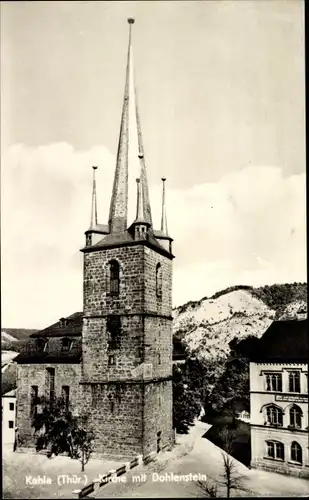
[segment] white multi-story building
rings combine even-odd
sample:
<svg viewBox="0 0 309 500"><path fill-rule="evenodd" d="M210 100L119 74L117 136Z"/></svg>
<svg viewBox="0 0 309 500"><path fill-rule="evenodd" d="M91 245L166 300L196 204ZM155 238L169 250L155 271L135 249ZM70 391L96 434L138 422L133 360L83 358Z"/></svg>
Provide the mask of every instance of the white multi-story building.
<svg viewBox="0 0 309 500"><path fill-rule="evenodd" d="M3 444L10 444L13 448L15 440L16 418L16 389L11 390L2 396L2 434Z"/></svg>
<svg viewBox="0 0 309 500"><path fill-rule="evenodd" d="M250 397L251 457L251 466L282 473L304 477L309 477L308 407L308 335L307 320L274 321L258 343L256 352L250 363Z"/></svg>

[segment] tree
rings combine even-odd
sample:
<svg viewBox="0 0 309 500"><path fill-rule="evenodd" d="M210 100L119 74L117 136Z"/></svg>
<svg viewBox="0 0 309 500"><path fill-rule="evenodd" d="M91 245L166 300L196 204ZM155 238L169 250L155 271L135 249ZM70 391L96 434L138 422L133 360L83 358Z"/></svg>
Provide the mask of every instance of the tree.
<svg viewBox="0 0 309 500"><path fill-rule="evenodd" d="M177 432L182 433L187 433L190 425L192 425L195 418L199 416L202 408L209 397L214 386L218 378L224 369L224 364L222 358L212 359L201 359L193 354L186 359L185 363L173 365L173 422Z"/></svg>
<svg viewBox="0 0 309 500"><path fill-rule="evenodd" d="M62 398L56 398L51 402L44 397L37 401L40 406L40 411L34 413L32 421L32 426L34 427L36 438L36 451L46 450L49 459L52 455L67 454L70 458L80 460L82 465L82 471L84 471L84 466L89 460L93 450L94 436L92 431L89 427L88 416L84 414L80 416L74 416L70 407L67 402Z"/></svg>
<svg viewBox="0 0 309 500"><path fill-rule="evenodd" d="M222 478L215 481L198 481L198 485L201 490L205 493L207 497L218 497L218 485L223 485L226 489L226 497L230 498L232 490L241 490L246 491L246 489L243 485L243 480L245 476L237 473L236 463L230 455L226 453L222 453L223 465L223 471L220 476Z"/></svg>
<svg viewBox="0 0 309 500"><path fill-rule="evenodd" d="M237 398L243 400L245 404L249 404L249 364L246 358L240 358L233 358L226 363L226 368L223 374L217 382L211 394L207 400L207 406L205 409L206 412L213 412L218 414L222 413L223 409L228 406L233 412L234 419L235 415L233 401Z"/></svg>
<svg viewBox="0 0 309 500"><path fill-rule="evenodd" d="M199 415L201 408L200 400L197 393L190 388L187 383L185 383L182 371L177 365L173 365L173 426L178 433L187 433L189 428L193 423L195 418Z"/></svg>
<svg viewBox="0 0 309 500"><path fill-rule="evenodd" d="M232 457L228 454L222 453L223 463L223 467L222 480L219 482L226 487L226 494L227 498L230 498L230 494L232 489L237 490L245 490L242 483L244 476L237 473L236 464Z"/></svg>
<svg viewBox="0 0 309 500"><path fill-rule="evenodd" d="M82 467L81 471L83 472L85 466L88 462L93 452L94 436L93 432L88 430L88 416L83 416L82 421L80 428L75 428L74 443L74 457L71 458L77 458L81 463Z"/></svg>

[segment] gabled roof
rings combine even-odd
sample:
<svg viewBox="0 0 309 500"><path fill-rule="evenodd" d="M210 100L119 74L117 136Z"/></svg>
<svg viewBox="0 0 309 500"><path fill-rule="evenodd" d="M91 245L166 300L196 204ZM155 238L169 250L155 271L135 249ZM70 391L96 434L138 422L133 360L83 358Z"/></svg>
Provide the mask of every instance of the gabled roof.
<svg viewBox="0 0 309 500"><path fill-rule="evenodd" d="M308 326L307 319L302 320L288 320L274 321L267 330L257 344L256 352L251 356L251 361L262 362L273 362L308 363Z"/></svg>
<svg viewBox="0 0 309 500"><path fill-rule="evenodd" d="M81 336L82 332L83 316L83 312L77 312L65 318L66 322L66 326L62 326L60 320L52 325L42 330L36 332L29 337L53 337L76 336Z"/></svg>
<svg viewBox="0 0 309 500"><path fill-rule="evenodd" d="M19 355L16 359L17 364L35 364L50 363L73 364L80 363L82 356L82 341L81 337L78 337L73 340L73 344L70 351L62 351L61 346L60 339L58 346L53 348L49 348L45 351L39 350L37 349L36 345L28 344L25 348Z"/></svg>
<svg viewBox="0 0 309 500"><path fill-rule="evenodd" d="M69 316L60 320L52 325L31 335L28 342L24 347L20 353L15 359L18 364L39 363L78 363L81 361L82 353L82 338L83 312L77 312ZM39 349L35 339L39 338L54 339L56 340L52 342L49 342L46 351ZM72 337L73 342L70 350L63 351L61 348L61 337Z"/></svg>
<svg viewBox="0 0 309 500"><path fill-rule="evenodd" d="M1 396L4 397L16 397L16 393L17 389L16 388L11 390L10 390Z"/></svg>

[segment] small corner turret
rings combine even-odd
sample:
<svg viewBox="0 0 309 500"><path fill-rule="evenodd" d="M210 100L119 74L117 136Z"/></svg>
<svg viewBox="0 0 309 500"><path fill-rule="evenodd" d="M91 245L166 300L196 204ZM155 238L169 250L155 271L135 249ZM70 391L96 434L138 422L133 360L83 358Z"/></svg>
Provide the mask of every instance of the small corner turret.
<svg viewBox="0 0 309 500"><path fill-rule="evenodd" d="M86 240L86 247L91 246L103 237L101 236L108 234L108 227L101 224L98 224L97 205L96 184L96 180L95 173L98 168L97 166L92 166L93 172L93 182L92 195L91 216L90 225L89 229L85 232Z"/></svg>

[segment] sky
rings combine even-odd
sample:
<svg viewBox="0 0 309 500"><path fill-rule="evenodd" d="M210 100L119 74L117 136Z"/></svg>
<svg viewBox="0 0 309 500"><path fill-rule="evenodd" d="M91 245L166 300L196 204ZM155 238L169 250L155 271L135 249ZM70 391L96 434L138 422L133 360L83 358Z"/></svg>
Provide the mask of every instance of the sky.
<svg viewBox="0 0 309 500"><path fill-rule="evenodd" d="M155 228L160 228L161 176L166 177L168 227L174 242L173 306L212 294L228 286L242 284L257 286L275 283L306 281L305 156L305 98L304 1L216 0L212 1L108 2L1 2L1 211L2 327L42 328L82 308L82 284L84 233L90 222L92 166L97 164L98 222L107 223L119 132L124 83L128 33L127 17L136 17L133 29L134 63L152 211Z"/></svg>

